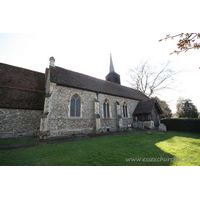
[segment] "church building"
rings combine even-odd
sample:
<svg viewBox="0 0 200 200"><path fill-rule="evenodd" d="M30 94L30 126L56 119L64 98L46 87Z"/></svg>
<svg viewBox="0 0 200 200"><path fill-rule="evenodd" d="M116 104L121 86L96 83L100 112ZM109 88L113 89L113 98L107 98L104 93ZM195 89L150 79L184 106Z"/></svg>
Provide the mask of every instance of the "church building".
<svg viewBox="0 0 200 200"><path fill-rule="evenodd" d="M137 90L127 87L121 85L120 75L115 72L111 54L110 56L110 69L108 74L104 80L99 79L59 67L55 65L55 59L51 56L49 68L47 68L45 74L1 63L0 66L0 138L4 138L36 135L41 139L56 137L62 137L75 135L96 134L103 132L110 132L121 131L127 128L130 124L134 127L155 129L160 123L159 115L163 113L157 102L148 98L145 94Z"/></svg>

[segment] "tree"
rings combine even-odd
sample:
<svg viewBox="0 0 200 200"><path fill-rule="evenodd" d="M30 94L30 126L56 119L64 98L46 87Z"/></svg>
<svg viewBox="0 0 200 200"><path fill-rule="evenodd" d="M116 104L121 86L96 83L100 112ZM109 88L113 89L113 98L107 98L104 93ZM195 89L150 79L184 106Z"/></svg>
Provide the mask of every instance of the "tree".
<svg viewBox="0 0 200 200"><path fill-rule="evenodd" d="M177 55L181 52L185 51L186 52L191 49L199 49L200 47L200 43L198 43L198 39L200 39L200 33L179 33L181 34L171 36L170 34L165 37L164 39L160 39L159 42L163 41L163 40L167 41L166 40L171 38L172 39L176 38L174 37L179 37L181 38L178 43L177 45L179 50L180 51L175 50L173 50L175 51L169 54L172 55L173 53L177 53Z"/></svg>
<svg viewBox="0 0 200 200"><path fill-rule="evenodd" d="M171 118L172 117L172 113L171 108L170 110L168 103L167 105L166 101L161 100L156 96L151 98L151 99L155 99L159 104L161 108L164 113L164 114L159 115L161 116L161 119L166 118Z"/></svg>
<svg viewBox="0 0 200 200"><path fill-rule="evenodd" d="M178 98L180 99L177 102L177 114L178 118L198 118L198 111L195 105L193 105L192 101L189 99Z"/></svg>
<svg viewBox="0 0 200 200"><path fill-rule="evenodd" d="M161 90L168 89L173 89L169 87L171 86L174 81L174 77L177 73L181 73L180 72L174 71L169 67L169 63L168 61L166 65L161 65L160 67L156 67L156 68L149 65L148 61L144 61L146 62L141 62L135 69L131 69L129 70L129 74L131 81L129 81L130 85L135 89L140 91L147 95L149 97L157 93Z"/></svg>

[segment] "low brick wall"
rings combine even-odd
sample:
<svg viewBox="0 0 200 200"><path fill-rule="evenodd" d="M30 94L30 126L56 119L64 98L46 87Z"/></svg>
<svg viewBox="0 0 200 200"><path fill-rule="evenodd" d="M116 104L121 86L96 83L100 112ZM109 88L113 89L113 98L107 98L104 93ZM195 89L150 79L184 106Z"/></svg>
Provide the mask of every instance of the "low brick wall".
<svg viewBox="0 0 200 200"><path fill-rule="evenodd" d="M34 110L14 109L10 109L0 108L0 138L14 138L19 137L36 136L39 130L40 124L40 118L42 115L42 111L40 110Z"/></svg>

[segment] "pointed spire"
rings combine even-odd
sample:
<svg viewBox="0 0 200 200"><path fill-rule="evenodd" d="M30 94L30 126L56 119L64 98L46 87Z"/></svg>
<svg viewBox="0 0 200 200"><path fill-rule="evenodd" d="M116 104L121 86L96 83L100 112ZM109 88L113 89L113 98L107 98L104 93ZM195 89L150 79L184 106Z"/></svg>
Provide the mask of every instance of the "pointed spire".
<svg viewBox="0 0 200 200"><path fill-rule="evenodd" d="M112 57L110 53L110 72L109 73L106 77L106 81L109 81L115 83L120 84L120 75L117 74L114 70L113 62L112 61Z"/></svg>
<svg viewBox="0 0 200 200"><path fill-rule="evenodd" d="M110 72L114 72L114 68L112 60L112 57L110 53Z"/></svg>

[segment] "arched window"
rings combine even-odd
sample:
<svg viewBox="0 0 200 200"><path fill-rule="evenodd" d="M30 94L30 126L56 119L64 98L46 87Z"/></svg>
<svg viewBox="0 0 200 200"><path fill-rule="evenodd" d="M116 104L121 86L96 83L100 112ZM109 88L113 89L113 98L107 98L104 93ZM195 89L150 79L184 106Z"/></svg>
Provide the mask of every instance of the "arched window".
<svg viewBox="0 0 200 200"><path fill-rule="evenodd" d="M127 109L127 105L124 101L123 108L123 115L124 117L128 117Z"/></svg>
<svg viewBox="0 0 200 200"><path fill-rule="evenodd" d="M70 115L72 117L80 117L80 100L79 96L75 94L72 98L71 100Z"/></svg>
<svg viewBox="0 0 200 200"><path fill-rule="evenodd" d="M105 100L103 105L104 117L105 118L109 118L110 117L109 110L109 104L108 100Z"/></svg>

